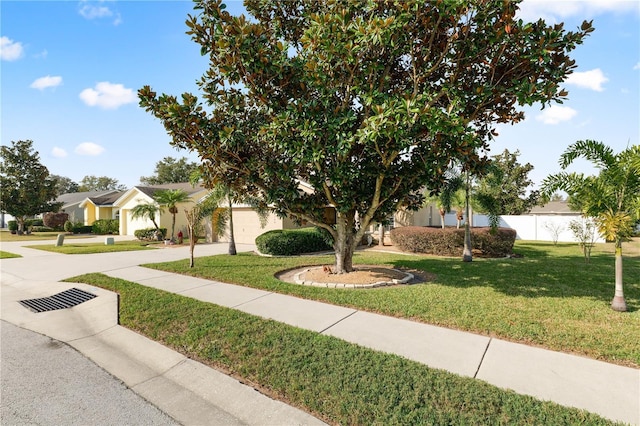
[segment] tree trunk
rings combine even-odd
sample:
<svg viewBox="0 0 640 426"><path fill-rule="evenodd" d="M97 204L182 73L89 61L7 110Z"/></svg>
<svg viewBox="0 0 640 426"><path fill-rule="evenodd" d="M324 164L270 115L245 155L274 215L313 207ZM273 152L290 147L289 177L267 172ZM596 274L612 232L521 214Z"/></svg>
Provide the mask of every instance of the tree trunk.
<svg viewBox="0 0 640 426"><path fill-rule="evenodd" d="M441 218L441 225L442 229L445 229L445 217L446 211L445 213L444 209L440 208L439 211Z"/></svg>
<svg viewBox="0 0 640 426"><path fill-rule="evenodd" d="M190 262L189 267L192 268L194 267L194 250L196 242L195 239L196 238L194 234L194 226L190 224L188 226L189 239L190 249Z"/></svg>
<svg viewBox="0 0 640 426"><path fill-rule="evenodd" d="M175 229L176 215L174 212L172 215L172 226L171 237L171 241L174 241L174 233Z"/></svg>
<svg viewBox="0 0 640 426"><path fill-rule="evenodd" d="M228 195L229 211L229 236L230 234L229 240L229 244L228 255L235 255L237 254L234 235L233 215L232 204L232 199L230 194Z"/></svg>
<svg viewBox="0 0 640 426"><path fill-rule="evenodd" d="M467 219L465 225L464 247L463 252L463 262L472 262L473 258L472 255L472 247L470 226L469 203L469 175L467 171L467 180L465 188L465 214Z"/></svg>
<svg viewBox="0 0 640 426"><path fill-rule="evenodd" d="M378 245L380 246L384 246L384 226L381 222L378 229L379 241Z"/></svg>
<svg viewBox="0 0 640 426"><path fill-rule="evenodd" d="M355 250L356 244L354 232L355 216L354 210L346 213L337 212L337 220L336 227L337 237L334 241L335 258L334 273L339 274L347 273L353 271L353 255Z"/></svg>
<svg viewBox="0 0 640 426"><path fill-rule="evenodd" d="M622 255L622 241L617 239L615 250L615 292L614 297L611 303L611 307L613 310L623 312L627 310L626 302L625 302L623 290L623 278Z"/></svg>

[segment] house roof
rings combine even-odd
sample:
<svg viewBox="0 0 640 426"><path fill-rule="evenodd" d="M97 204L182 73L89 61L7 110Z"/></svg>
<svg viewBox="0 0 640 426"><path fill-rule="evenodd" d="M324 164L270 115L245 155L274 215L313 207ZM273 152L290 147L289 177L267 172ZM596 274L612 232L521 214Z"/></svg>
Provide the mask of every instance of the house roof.
<svg viewBox="0 0 640 426"><path fill-rule="evenodd" d="M580 212L571 209L566 201L551 201L546 204L542 206L536 206L532 208L529 214L535 215L546 214L569 215L573 215L580 214Z"/></svg>
<svg viewBox="0 0 640 426"><path fill-rule="evenodd" d="M141 192L150 197L152 197L156 192L164 190L181 190L185 191L188 195L192 195L198 192L205 190L205 188L199 185L194 186L190 183L176 183L159 185L139 186L133 187L137 189Z"/></svg>
<svg viewBox="0 0 640 426"><path fill-rule="evenodd" d="M82 192L68 193L60 195L55 201L63 203L62 208L67 208L76 204L82 203L85 199L89 198L98 197L103 197L111 194L119 192L115 190L108 190L106 191L94 191Z"/></svg>
<svg viewBox="0 0 640 426"><path fill-rule="evenodd" d="M190 196L207 190L205 188L199 185L194 186L189 183L171 183L173 184L153 185L145 186L141 185L135 186L124 193L120 193L118 198L111 203L117 206L121 201L127 199L130 194L134 192L138 192L148 197L149 201L153 201L153 197L156 192L164 190L175 190L180 189L186 192Z"/></svg>
<svg viewBox="0 0 640 426"><path fill-rule="evenodd" d="M93 197L87 197L94 205L99 206L107 206L115 204L113 203L125 192L117 192L110 194L101 196Z"/></svg>

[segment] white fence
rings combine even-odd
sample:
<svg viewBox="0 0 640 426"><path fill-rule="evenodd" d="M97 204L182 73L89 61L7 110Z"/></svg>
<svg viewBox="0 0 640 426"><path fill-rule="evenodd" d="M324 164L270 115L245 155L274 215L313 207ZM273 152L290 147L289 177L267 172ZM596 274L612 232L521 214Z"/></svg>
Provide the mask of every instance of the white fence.
<svg viewBox="0 0 640 426"><path fill-rule="evenodd" d="M554 241L554 232L557 232L558 242L578 242L569 227L569 223L574 220L580 220L584 226L584 218L579 215L506 215L500 217L500 221L499 226L508 228L515 229L517 233L516 239L543 241ZM489 226L488 216L479 214L473 214L472 221L473 226L478 227L482 227ZM457 221L455 214L447 214L445 217L445 226L456 226ZM604 238L598 237L595 242L605 242Z"/></svg>

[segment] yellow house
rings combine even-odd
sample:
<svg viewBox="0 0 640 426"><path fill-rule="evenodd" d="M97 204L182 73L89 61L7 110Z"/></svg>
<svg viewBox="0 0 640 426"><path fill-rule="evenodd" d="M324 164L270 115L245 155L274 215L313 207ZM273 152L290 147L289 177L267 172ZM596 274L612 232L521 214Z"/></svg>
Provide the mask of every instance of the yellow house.
<svg viewBox="0 0 640 426"><path fill-rule="evenodd" d="M90 226L97 220L102 219L119 219L119 209L113 204L125 193L121 192L111 192L113 193L97 196L91 196L86 198L79 204L79 208L83 209L84 224Z"/></svg>
<svg viewBox="0 0 640 426"><path fill-rule="evenodd" d="M118 209L120 222L119 223L120 235L129 235L133 236L136 230L150 228L154 227L153 223L147 218L133 218L131 211L137 204L152 203L157 204L153 197L157 192L165 190L184 190L189 196L189 202L178 204L178 212L176 216L175 233L182 231L185 235L187 222L184 213L185 208L190 208L207 194L208 190L200 186L193 186L188 183L177 183L175 184L169 184L150 186L135 186L122 194L113 204L114 208ZM166 208L156 216L156 222L160 228L166 228L169 234L171 231L173 216Z"/></svg>

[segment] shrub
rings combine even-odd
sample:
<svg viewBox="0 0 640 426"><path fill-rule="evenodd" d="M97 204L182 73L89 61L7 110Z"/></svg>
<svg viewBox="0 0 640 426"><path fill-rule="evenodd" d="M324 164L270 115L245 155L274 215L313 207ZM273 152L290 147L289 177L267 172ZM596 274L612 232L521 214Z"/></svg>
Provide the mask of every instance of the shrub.
<svg viewBox="0 0 640 426"><path fill-rule="evenodd" d="M8 230L11 231L13 233L15 233L16 232L18 228L17 221L15 220L10 220L7 222Z"/></svg>
<svg viewBox="0 0 640 426"><path fill-rule="evenodd" d="M403 251L448 256L456 256L461 254L464 246L464 229L418 227L417 226L394 228L390 233L392 242ZM489 227L471 229L472 237L472 249L479 251L483 255L499 257L511 254L515 241L516 231L508 228L499 228L493 233Z"/></svg>
<svg viewBox="0 0 640 426"><path fill-rule="evenodd" d="M494 232L489 228L472 228L472 241L473 249L477 249L484 255L495 257L505 256L513 253L513 248L517 234L514 229L506 228L499 228Z"/></svg>
<svg viewBox="0 0 640 426"><path fill-rule="evenodd" d="M42 223L43 222L44 226L56 229L57 230L62 230L65 224L68 220L69 215L66 213L53 213L49 212L44 214ZM35 222L34 225L35 227Z"/></svg>
<svg viewBox="0 0 640 426"><path fill-rule="evenodd" d="M99 219L94 222L92 226L92 232L97 235L116 234L116 236L119 232L119 220L115 219Z"/></svg>
<svg viewBox="0 0 640 426"><path fill-rule="evenodd" d="M260 235L256 239L256 244L259 251L264 254L284 256L297 255L303 253L307 253L328 250L332 248L327 242L322 234L316 228L305 228L294 230L272 230Z"/></svg>
<svg viewBox="0 0 640 426"><path fill-rule="evenodd" d="M79 223L78 224L74 224L72 228L72 232L75 234L85 234L92 233L93 229L94 228L90 225L87 226Z"/></svg>
<svg viewBox="0 0 640 426"><path fill-rule="evenodd" d="M30 224L30 226L45 226L42 219L31 219Z"/></svg>
<svg viewBox="0 0 640 426"><path fill-rule="evenodd" d="M35 232L52 232L56 230L52 228L45 226L32 226L32 231Z"/></svg>
<svg viewBox="0 0 640 426"><path fill-rule="evenodd" d="M67 220L64 224L64 231L69 233L73 232L74 225L71 221Z"/></svg>
<svg viewBox="0 0 640 426"><path fill-rule="evenodd" d="M134 231L134 236L140 240L145 241L157 241L156 231L160 231L163 239L166 237L167 232L167 228L160 228L157 230L154 228L148 228L144 229L139 229Z"/></svg>

